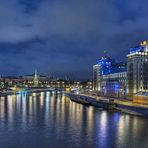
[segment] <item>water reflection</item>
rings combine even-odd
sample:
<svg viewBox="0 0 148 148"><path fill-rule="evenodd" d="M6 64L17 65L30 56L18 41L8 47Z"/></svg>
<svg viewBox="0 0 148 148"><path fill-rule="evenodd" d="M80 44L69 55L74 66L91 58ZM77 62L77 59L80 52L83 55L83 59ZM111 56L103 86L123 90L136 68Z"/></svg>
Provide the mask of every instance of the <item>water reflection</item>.
<svg viewBox="0 0 148 148"><path fill-rule="evenodd" d="M112 112L100 111L93 107L88 107L75 103L71 101L63 95L63 96L56 93L47 92L43 92L30 94L23 92L16 95L10 95L6 97L1 97L0 100L0 147L8 147L20 148L20 146L29 148L34 147L52 147L56 148L61 147L76 148L87 147L85 148L94 147L102 148L107 147L143 147L141 148L147 147L148 142L147 141L148 132L147 125L148 119L140 117L132 116L127 115L116 112Z"/></svg>

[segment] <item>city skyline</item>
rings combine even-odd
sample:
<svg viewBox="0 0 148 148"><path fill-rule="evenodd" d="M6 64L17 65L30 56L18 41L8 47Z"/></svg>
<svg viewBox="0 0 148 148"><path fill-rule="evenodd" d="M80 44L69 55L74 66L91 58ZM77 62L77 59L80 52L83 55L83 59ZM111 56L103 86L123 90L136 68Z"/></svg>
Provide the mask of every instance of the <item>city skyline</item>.
<svg viewBox="0 0 148 148"><path fill-rule="evenodd" d="M46 73L39 71L39 75L41 75L51 77L62 79L64 79L68 78L68 79L81 81L92 80L93 76L91 69L92 70L91 68L89 72L88 72L90 75L87 77L85 77L81 78L83 77L78 78L73 75L75 73L71 72L65 73L65 75L62 75L54 74L54 72L48 73ZM112 58L109 53L107 52L109 51L104 50L102 56L101 56L97 58L93 64L96 64L96 60L98 63L97 59L98 60L102 57L102 58L105 57L111 58L111 59L116 61L117 62L126 62L127 60L127 55L126 55L129 51L129 50L133 49L131 50L135 49L135 51L138 46L139 46L137 42L137 44L134 46L129 48L126 53L124 57L123 58L123 54L121 59L119 56L119 60L117 57L116 60L113 56ZM29 72L31 73L26 73L12 74L14 73L6 74L1 75L3 74L0 75L3 77L15 76L17 77L21 76L34 75L34 71ZM35 68L34 70L36 71L37 70L38 72L38 69ZM144 42L147 42L145 39ZM138 43L140 44L142 43L140 42ZM84 71L83 71L84 73L86 72ZM91 74L90 73L91 71Z"/></svg>
<svg viewBox="0 0 148 148"><path fill-rule="evenodd" d="M148 25L147 16L147 10L146 6L148 2L145 0L142 4L140 0L133 1L135 0L130 1L126 0L124 2L120 1L114 1L106 2L108 1L84 0L78 0L74 1L70 0L69 1L65 0L61 2L58 0L52 1L42 0L44 1L24 0L19 0L9 1L7 0L0 3L1 17L0 30L0 68L1 66L0 74L5 75L22 75L32 73L36 67L41 73L59 76L71 75L72 78L77 79L86 78L91 78L92 74L92 66L98 58L103 55L104 50L108 51L110 56L118 60L125 60L125 56L129 48L136 45L141 41L147 39L147 23Z"/></svg>
<svg viewBox="0 0 148 148"><path fill-rule="evenodd" d="M50 0L0 0L0 140L0 148L102 148L148 148L148 131L146 128L148 121L148 23L148 0Z"/></svg>

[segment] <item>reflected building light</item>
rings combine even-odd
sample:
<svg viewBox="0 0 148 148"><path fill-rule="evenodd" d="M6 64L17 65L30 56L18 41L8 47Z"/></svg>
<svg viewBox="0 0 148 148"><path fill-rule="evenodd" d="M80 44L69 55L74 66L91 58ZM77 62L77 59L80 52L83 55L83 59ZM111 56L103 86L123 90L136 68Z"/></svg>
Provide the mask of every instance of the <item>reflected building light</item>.
<svg viewBox="0 0 148 148"><path fill-rule="evenodd" d="M19 111L22 109L22 98L21 94L17 94L16 96L17 108Z"/></svg>
<svg viewBox="0 0 148 148"><path fill-rule="evenodd" d="M23 127L21 128L25 128L26 127L26 123L27 109L27 102L26 98L22 99L24 98L21 99L22 102L21 107L22 113L22 117Z"/></svg>
<svg viewBox="0 0 148 148"><path fill-rule="evenodd" d="M139 131L138 127L139 125L138 120L139 122L138 118L134 117L136 118L133 118L132 124L133 124L132 128L133 126L133 130L135 134L133 135L138 135L138 129Z"/></svg>
<svg viewBox="0 0 148 148"><path fill-rule="evenodd" d="M50 100L50 105L51 103L50 107L50 111L53 112L54 112L54 102L53 95Z"/></svg>
<svg viewBox="0 0 148 148"><path fill-rule="evenodd" d="M8 104L8 109L9 107L8 115L8 119L9 123L12 123L13 121L13 112L14 114L13 105L13 101L12 96L8 96L8 100L7 98Z"/></svg>
<svg viewBox="0 0 148 148"><path fill-rule="evenodd" d="M29 95L29 99L32 99L34 97L30 96Z"/></svg>
<svg viewBox="0 0 148 148"><path fill-rule="evenodd" d="M13 94L12 97L14 100L16 97L16 95Z"/></svg>
<svg viewBox="0 0 148 148"><path fill-rule="evenodd" d="M42 97L44 94L44 92L41 92Z"/></svg>
<svg viewBox="0 0 148 148"><path fill-rule="evenodd" d="M120 117L119 113L115 113L114 116L114 122L117 122L115 123L119 122Z"/></svg>
<svg viewBox="0 0 148 148"><path fill-rule="evenodd" d="M17 100L17 96L16 95L12 95L13 103L13 108L15 109L16 108Z"/></svg>
<svg viewBox="0 0 148 148"><path fill-rule="evenodd" d="M93 107L89 107L88 112L88 127L89 133L92 133L93 129L93 119L94 115L93 111Z"/></svg>
<svg viewBox="0 0 148 148"><path fill-rule="evenodd" d="M84 114L83 109L83 105L75 103L76 102L73 102L73 106L72 115L73 116L75 121L77 121L77 125L80 126L81 126L81 125L83 118ZM76 123L72 123L73 125Z"/></svg>
<svg viewBox="0 0 148 148"><path fill-rule="evenodd" d="M49 95L50 93L51 92L46 92L46 95Z"/></svg>
<svg viewBox="0 0 148 148"><path fill-rule="evenodd" d="M0 117L2 120L5 116L5 101L6 103L5 97L1 97L0 100L1 100L0 105ZM4 126L4 122L0 122L2 123L0 125L3 126Z"/></svg>
<svg viewBox="0 0 148 148"><path fill-rule="evenodd" d="M125 125L123 117L120 117L118 125L118 137L119 139L124 141L125 130L124 129L124 123Z"/></svg>
<svg viewBox="0 0 148 148"><path fill-rule="evenodd" d="M46 92L46 101L48 104L49 100L49 96L50 98L49 92ZM46 105L47 105L47 104L46 103Z"/></svg>
<svg viewBox="0 0 148 148"><path fill-rule="evenodd" d="M98 122L99 122L98 125L97 130L98 128L98 133L97 131L98 135L98 143L101 137L101 142L99 146L100 147L104 147L106 145L107 141L106 142L107 138L107 134L108 136L107 129L107 112L103 111L102 110L101 115Z"/></svg>
<svg viewBox="0 0 148 148"><path fill-rule="evenodd" d="M32 113L33 111L33 103L32 96L29 96L29 113Z"/></svg>
<svg viewBox="0 0 148 148"><path fill-rule="evenodd" d="M129 120L128 116L129 118L128 114L127 116L120 116L118 124L118 136L117 136L119 139L119 141L124 142L126 138L126 133L130 132L128 131L129 129L129 125L130 125L128 121L129 121Z"/></svg>
<svg viewBox="0 0 148 148"><path fill-rule="evenodd" d="M40 106L42 107L44 104L44 94L40 96Z"/></svg>
<svg viewBox="0 0 148 148"><path fill-rule="evenodd" d="M46 92L46 97L45 110L45 122L48 127L49 123L49 117L50 107L49 98L50 100L49 96L50 98L50 93L48 92Z"/></svg>
<svg viewBox="0 0 148 148"><path fill-rule="evenodd" d="M46 102L49 102L50 93L48 92L46 92Z"/></svg>
<svg viewBox="0 0 148 148"><path fill-rule="evenodd" d="M107 132L106 134L107 128L107 114L104 110L104 112L102 112L101 117L101 121L100 119L101 125L101 133L103 137L106 137Z"/></svg>
<svg viewBox="0 0 148 148"><path fill-rule="evenodd" d="M36 97L36 93L31 94L35 97Z"/></svg>
<svg viewBox="0 0 148 148"><path fill-rule="evenodd" d="M0 97L0 99L1 101L5 101L5 97Z"/></svg>
<svg viewBox="0 0 148 148"><path fill-rule="evenodd" d="M21 93L17 93L16 97L17 95L17 99L21 99L22 96Z"/></svg>
<svg viewBox="0 0 148 148"><path fill-rule="evenodd" d="M44 99L44 92L41 92L41 98Z"/></svg>

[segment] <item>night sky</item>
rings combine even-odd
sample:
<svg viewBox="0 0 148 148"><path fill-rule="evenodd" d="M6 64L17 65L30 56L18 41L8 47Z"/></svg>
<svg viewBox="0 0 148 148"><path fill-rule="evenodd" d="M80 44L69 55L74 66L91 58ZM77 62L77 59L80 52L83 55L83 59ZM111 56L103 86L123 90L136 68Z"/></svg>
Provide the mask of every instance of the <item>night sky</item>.
<svg viewBox="0 0 148 148"><path fill-rule="evenodd" d="M136 45L143 40L148 39L148 0L0 0L0 74L5 75L20 75L33 73L33 72L36 67L41 74L52 75L60 77L68 76L75 79L84 79L91 78L92 69L92 65L95 64L98 58L103 55L104 50L108 51L109 55L118 60L125 60L126 54L129 48Z"/></svg>

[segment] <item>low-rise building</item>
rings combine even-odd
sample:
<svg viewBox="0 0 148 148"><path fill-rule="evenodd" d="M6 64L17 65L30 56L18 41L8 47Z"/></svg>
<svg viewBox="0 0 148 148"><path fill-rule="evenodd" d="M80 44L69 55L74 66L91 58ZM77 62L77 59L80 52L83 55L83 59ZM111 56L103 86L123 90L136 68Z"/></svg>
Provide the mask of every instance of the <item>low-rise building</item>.
<svg viewBox="0 0 148 148"><path fill-rule="evenodd" d="M102 80L101 89L102 95L106 96L115 97L120 97L125 98L126 96L126 77L127 73L125 71L123 72L112 73L110 74L104 75L102 76Z"/></svg>

